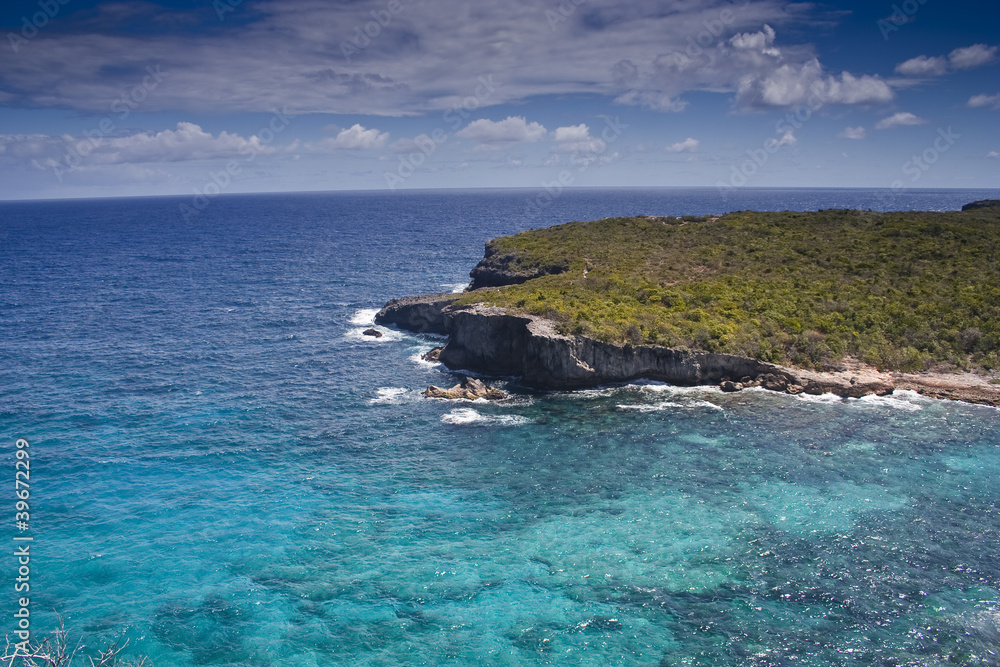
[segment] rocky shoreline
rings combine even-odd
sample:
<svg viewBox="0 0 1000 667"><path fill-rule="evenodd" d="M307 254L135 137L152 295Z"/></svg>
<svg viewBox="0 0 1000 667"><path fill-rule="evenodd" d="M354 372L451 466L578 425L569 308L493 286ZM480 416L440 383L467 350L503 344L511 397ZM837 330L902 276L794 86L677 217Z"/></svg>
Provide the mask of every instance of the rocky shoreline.
<svg viewBox="0 0 1000 667"><path fill-rule="evenodd" d="M887 373L859 365L835 372L821 372L784 367L737 355L673 349L654 345L613 345L582 336L568 336L558 333L554 322L541 317L511 313L504 309L481 304L465 305L454 304L461 294L435 294L391 300L376 314L375 323L395 326L412 332L448 335L448 340L438 358L447 367L494 375L518 376L526 386L548 390L582 389L605 384L645 379L686 386L719 385L727 392L755 386L786 393L833 394L844 397L891 394L895 389L910 390L933 397L1000 406L1000 386L974 374L922 373Z"/></svg>

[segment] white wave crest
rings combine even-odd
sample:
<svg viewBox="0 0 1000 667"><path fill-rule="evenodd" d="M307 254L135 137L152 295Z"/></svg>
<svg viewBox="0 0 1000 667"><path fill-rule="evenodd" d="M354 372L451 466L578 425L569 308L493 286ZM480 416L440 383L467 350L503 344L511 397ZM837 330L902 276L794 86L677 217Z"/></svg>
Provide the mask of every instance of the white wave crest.
<svg viewBox="0 0 1000 667"><path fill-rule="evenodd" d="M379 311L379 309L358 309L349 319L349 323L358 326L368 326L374 324L374 317Z"/></svg>
<svg viewBox="0 0 1000 667"><path fill-rule="evenodd" d="M484 414L472 408L460 408L451 411L440 418L442 422L450 424L462 425L478 423L481 424L491 424L507 426L513 426L531 423L532 420L525 417L513 415L492 415Z"/></svg>
<svg viewBox="0 0 1000 667"><path fill-rule="evenodd" d="M369 405L386 404L398 404L404 401L409 390L405 388L395 387L381 387L376 390L376 397L369 401Z"/></svg>
<svg viewBox="0 0 1000 667"><path fill-rule="evenodd" d="M381 337L369 336L362 333L370 327L367 327L350 329L344 333L344 337L350 340L357 341L362 341L372 343L378 343L393 342L403 340L404 337L402 333L391 329L378 329L382 335Z"/></svg>
<svg viewBox="0 0 1000 667"><path fill-rule="evenodd" d="M664 401L652 404L619 404L615 407L622 410L631 410L641 412L657 412L671 409L672 408L684 409L707 408L720 411L725 409L711 402L698 400L684 402L670 401Z"/></svg>
<svg viewBox="0 0 1000 667"><path fill-rule="evenodd" d="M426 368L435 368L441 366L441 363L437 361L428 361L422 357L433 348L422 348L421 350L408 357L410 361L419 366Z"/></svg>
<svg viewBox="0 0 1000 667"><path fill-rule="evenodd" d="M810 403L821 403L830 404L839 403L845 401L842 397L832 393L812 394L801 393L796 395L796 398L802 401Z"/></svg>
<svg viewBox="0 0 1000 667"><path fill-rule="evenodd" d="M877 407L883 407L913 412L921 411L924 407L914 402L921 397L915 392L894 392L893 394L882 396L870 395L859 398L857 402L862 405Z"/></svg>
<svg viewBox="0 0 1000 667"><path fill-rule="evenodd" d="M720 387L713 385L682 386L653 381L644 381L630 384L625 386L626 389L640 390L645 392L664 393L675 395L717 394L722 393Z"/></svg>

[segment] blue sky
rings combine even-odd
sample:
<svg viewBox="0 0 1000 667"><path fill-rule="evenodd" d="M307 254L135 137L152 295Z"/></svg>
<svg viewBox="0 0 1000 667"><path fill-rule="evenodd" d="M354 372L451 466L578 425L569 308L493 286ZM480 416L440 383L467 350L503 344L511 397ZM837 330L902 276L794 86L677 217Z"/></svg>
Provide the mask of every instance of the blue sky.
<svg viewBox="0 0 1000 667"><path fill-rule="evenodd" d="M362 189L578 186L712 186L722 188L785 186L918 188L1000 187L1000 12L994 2L901 1L793 3L780 0L632 1L593 0L462 2L455 0L212 0L164 2L101 2L93 0L8 0L0 11L0 199Z"/></svg>

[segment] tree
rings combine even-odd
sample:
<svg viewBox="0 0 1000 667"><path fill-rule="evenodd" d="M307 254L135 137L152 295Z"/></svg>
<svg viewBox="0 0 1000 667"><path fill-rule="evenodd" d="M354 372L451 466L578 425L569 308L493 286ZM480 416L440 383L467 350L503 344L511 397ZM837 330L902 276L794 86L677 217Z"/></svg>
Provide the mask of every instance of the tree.
<svg viewBox="0 0 1000 667"><path fill-rule="evenodd" d="M78 652L86 647L79 643L72 651L69 647L68 636L61 617L58 628L53 635L35 643L27 642L12 644L8 638L4 652L0 659L3 667L73 667ZM144 655L135 660L122 660L119 655L128 646L128 640L121 637L114 641L103 650L99 650L96 657L86 656L90 667L152 667Z"/></svg>

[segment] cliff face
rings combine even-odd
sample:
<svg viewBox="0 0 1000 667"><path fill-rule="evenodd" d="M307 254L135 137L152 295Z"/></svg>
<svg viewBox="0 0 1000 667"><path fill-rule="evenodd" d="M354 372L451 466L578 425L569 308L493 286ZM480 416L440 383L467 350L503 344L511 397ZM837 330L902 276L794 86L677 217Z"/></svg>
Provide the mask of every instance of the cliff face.
<svg viewBox="0 0 1000 667"><path fill-rule="evenodd" d="M497 287L523 283L529 280L545 275L562 273L567 270L567 266L555 265L525 269L518 266L519 255L513 253L501 251L493 241L486 242L484 257L470 272L472 282L469 288L471 290L487 287Z"/></svg>
<svg viewBox="0 0 1000 667"><path fill-rule="evenodd" d="M394 325L406 330L418 333L431 333L445 335L449 333L444 314L446 309L460 295L454 294L434 294L419 296L398 298L390 301L382 308L375 318L376 324L383 324Z"/></svg>
<svg viewBox="0 0 1000 667"><path fill-rule="evenodd" d="M683 351L655 346L618 346L579 336L564 336L557 333L550 321L535 317L512 315L499 308L475 306L467 309L456 310L448 314L449 341L441 354L441 361L451 367L466 368L488 373L519 376L530 386L549 389L567 389L594 386L599 384L645 378L685 385L717 383L724 378L756 377L764 373L782 373L776 367L738 356Z"/></svg>
<svg viewBox="0 0 1000 667"><path fill-rule="evenodd" d="M752 383L779 391L816 393L833 392L847 397L892 392L892 378L883 374L848 373L841 377L788 369L741 356L672 349L656 346L615 345L580 336L563 336L556 331L552 322L539 317L510 314L504 309L479 305L453 306L456 295L430 295L423 297L410 297L389 302L375 318L379 324L393 324L412 331L448 334L449 340L440 355L440 361L451 368L461 368L489 374L519 376L525 384L542 389L574 389L643 378L681 385L717 384L724 379L739 380L749 378Z"/></svg>

